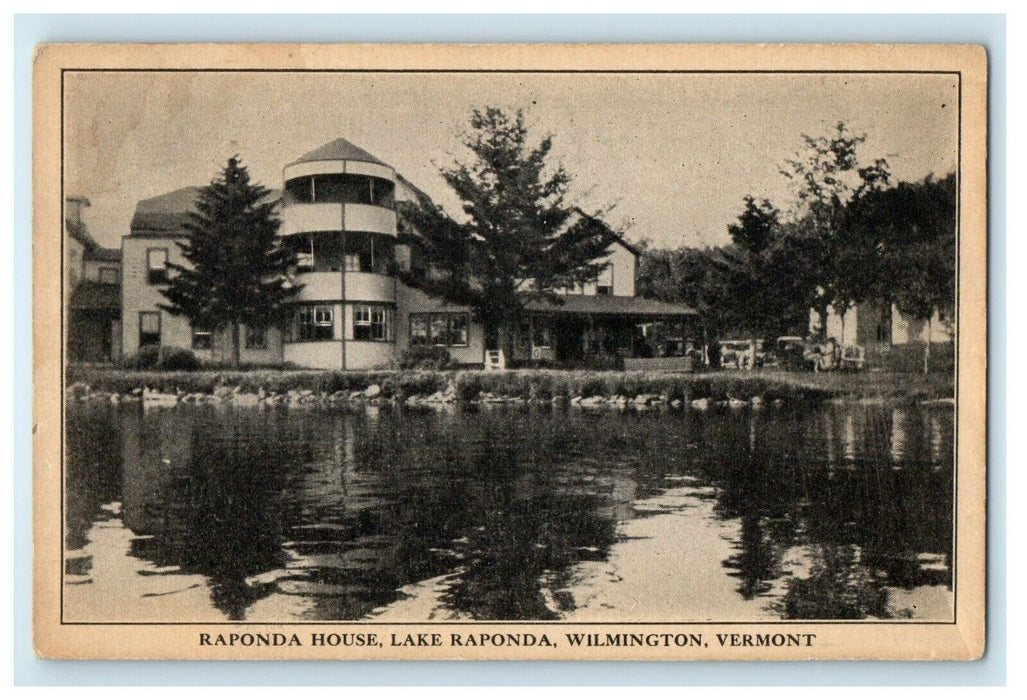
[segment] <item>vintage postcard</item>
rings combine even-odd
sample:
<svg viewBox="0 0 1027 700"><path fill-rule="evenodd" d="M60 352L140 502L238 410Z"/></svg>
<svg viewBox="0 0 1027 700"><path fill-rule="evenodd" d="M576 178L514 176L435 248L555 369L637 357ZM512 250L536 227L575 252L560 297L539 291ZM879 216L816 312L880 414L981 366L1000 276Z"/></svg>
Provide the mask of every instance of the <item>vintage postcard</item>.
<svg viewBox="0 0 1027 700"><path fill-rule="evenodd" d="M986 216L987 56L982 47L949 45L47 45L38 48L34 66L34 641L41 657L89 659L408 659L635 660L978 659L985 651Z"/></svg>

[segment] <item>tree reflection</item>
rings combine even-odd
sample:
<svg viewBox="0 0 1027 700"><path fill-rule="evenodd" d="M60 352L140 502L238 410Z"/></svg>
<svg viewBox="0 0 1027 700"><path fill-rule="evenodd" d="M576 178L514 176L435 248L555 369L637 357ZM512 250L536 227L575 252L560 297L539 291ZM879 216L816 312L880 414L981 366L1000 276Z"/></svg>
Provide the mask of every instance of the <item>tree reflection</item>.
<svg viewBox="0 0 1027 700"><path fill-rule="evenodd" d="M886 407L634 414L504 408L448 412L362 409L254 410L194 405L144 412L136 406L78 406L69 414L67 547L80 548L92 523L111 516L99 506L121 499L123 524L140 537L131 541L131 556L155 566L205 576L213 605L231 619L245 619L261 599L288 596L288 615L317 619L357 619L402 598L404 586L445 577L438 603L453 613L477 619L554 619L574 604L567 590L577 562L605 559L616 541L618 521L645 516L634 505L682 484L701 487L715 499L714 516L738 526L733 552L719 563L736 579L728 585L744 600L778 598L773 610L786 617L835 619L888 615L887 588L951 584L952 501L951 418L940 414L927 419L906 408L901 461L894 461L894 415ZM792 565L798 551L809 553L808 569ZM918 438L917 425L931 434Z"/></svg>
<svg viewBox="0 0 1027 700"><path fill-rule="evenodd" d="M861 563L856 545L822 545L810 547L812 563L809 576L805 578L793 577L786 580L786 592L782 599L772 604L785 619L821 619L832 620L878 618L889 617L887 606L887 593L883 589L883 582Z"/></svg>
<svg viewBox="0 0 1027 700"><path fill-rule="evenodd" d="M198 409L187 411L170 410L137 415L125 421L125 487L124 522L137 534L153 537L132 540L131 554L160 566L176 566L184 573L199 573L208 579L212 603L231 620L243 619L250 605L270 592L266 586L249 586L245 579L281 565L283 467L298 456L283 437L280 423L274 415L252 412Z"/></svg>

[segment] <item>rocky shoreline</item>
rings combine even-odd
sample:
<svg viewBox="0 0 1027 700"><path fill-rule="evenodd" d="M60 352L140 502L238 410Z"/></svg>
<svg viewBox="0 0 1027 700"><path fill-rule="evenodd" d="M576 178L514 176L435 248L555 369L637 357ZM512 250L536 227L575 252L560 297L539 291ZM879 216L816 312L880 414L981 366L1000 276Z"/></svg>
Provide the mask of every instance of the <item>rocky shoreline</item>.
<svg viewBox="0 0 1027 700"><path fill-rule="evenodd" d="M491 405L504 404L568 406L581 409L658 409L681 410L686 408L694 410L760 408L766 405L782 406L785 402L782 398L768 398L762 395L714 398L709 396L686 399L665 394L641 393L633 396L621 394L605 395L600 394L567 396L558 395L547 398L506 395L483 391L472 397L462 396L452 381L444 389L430 393L403 396L387 394L379 384L372 384L362 390L325 392L299 388L278 392L261 388L254 392L239 386L220 386L209 392L164 391L143 386L123 393L95 389L82 382L77 382L66 388L67 401L119 403L141 403L144 407L171 406L194 404L217 404L241 407L280 406L292 408L346 405L401 405L409 407L463 404ZM837 403L883 403L883 399L835 399L826 400ZM941 398L919 401L923 405L952 406L952 399Z"/></svg>

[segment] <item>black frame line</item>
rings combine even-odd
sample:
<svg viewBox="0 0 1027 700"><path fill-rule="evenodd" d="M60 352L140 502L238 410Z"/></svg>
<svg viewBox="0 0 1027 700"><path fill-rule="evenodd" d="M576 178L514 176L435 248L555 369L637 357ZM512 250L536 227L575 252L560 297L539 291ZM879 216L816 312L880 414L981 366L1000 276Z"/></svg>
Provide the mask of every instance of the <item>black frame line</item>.
<svg viewBox="0 0 1027 700"><path fill-rule="evenodd" d="M339 69L184 68L60 68L60 129L61 293L60 328L61 344L60 411L61 447L60 521L61 525L60 626L205 626L312 627L327 625L341 625L374 627L463 626L499 625L510 626L652 626L802 625L927 626L955 626L958 621L958 566L959 428L959 375L961 238L963 103L962 70L905 70L783 69L779 70L757 69L605 69L372 69L365 68ZM270 622L225 621L221 622L115 622L65 621L64 616L66 459L65 398L66 369L64 280L65 266L64 208L65 204L65 73L258 73L365 74L576 74L699 75L722 74L786 75L849 74L856 75L952 75L957 77L956 241L954 389L953 519L952 568L953 614L951 621L873 620L668 621L589 622L493 620L453 621L389 622L361 620Z"/></svg>

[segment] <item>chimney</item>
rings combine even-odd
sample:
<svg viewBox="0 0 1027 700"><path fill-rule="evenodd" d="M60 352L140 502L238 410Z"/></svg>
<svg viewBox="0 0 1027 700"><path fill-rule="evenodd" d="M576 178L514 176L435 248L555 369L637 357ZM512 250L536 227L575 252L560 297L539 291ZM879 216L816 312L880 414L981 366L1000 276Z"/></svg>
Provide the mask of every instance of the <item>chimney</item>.
<svg viewBox="0 0 1027 700"><path fill-rule="evenodd" d="M82 208L91 206L90 202L87 197L77 196L70 196L66 198L66 205L65 218L72 226L81 227L82 223Z"/></svg>

